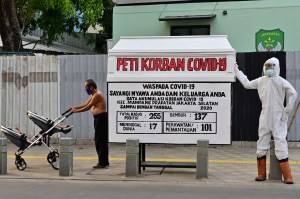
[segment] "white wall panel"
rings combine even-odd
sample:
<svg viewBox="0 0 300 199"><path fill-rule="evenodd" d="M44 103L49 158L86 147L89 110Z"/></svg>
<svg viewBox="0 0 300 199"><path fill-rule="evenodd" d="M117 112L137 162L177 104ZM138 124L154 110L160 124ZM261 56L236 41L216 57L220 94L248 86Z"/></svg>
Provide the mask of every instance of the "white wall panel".
<svg viewBox="0 0 300 199"><path fill-rule="evenodd" d="M58 57L54 56L9 56L5 57L0 57L1 77L1 124L14 129L18 128L30 138L41 130L31 121L27 118L27 110L31 111L48 118L55 119L59 111L59 105L58 68L59 64Z"/></svg>
<svg viewBox="0 0 300 199"><path fill-rule="evenodd" d="M300 52L287 52L286 55L286 68L287 66L286 74L286 78L295 88L298 94L298 98L295 105L293 110L289 118L289 122L290 122L293 114L298 102L300 99ZM290 132L288 132L288 140L291 141L299 141L300 139L300 109L299 109L296 115L296 117L291 128Z"/></svg>
<svg viewBox="0 0 300 199"><path fill-rule="evenodd" d="M106 99L107 93L107 84L106 80L107 68L107 55L69 55L67 56L59 56L60 64L60 79L59 77L60 85L60 104L61 112L65 111L70 107L80 105L88 99L88 95L86 93L84 88L84 84L87 79L93 79L96 83L99 90L103 93ZM83 113L77 113L69 117L66 121L66 123L74 125L73 130L66 136L76 138L94 138L94 127L93 118L90 112L88 111Z"/></svg>

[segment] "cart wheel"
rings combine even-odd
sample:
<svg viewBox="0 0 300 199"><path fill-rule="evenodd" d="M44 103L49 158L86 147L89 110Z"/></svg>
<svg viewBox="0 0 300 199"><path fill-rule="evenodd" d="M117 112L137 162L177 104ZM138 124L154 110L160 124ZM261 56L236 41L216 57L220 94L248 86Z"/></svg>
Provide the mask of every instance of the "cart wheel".
<svg viewBox="0 0 300 199"><path fill-rule="evenodd" d="M16 166L18 170L22 171L23 170L27 167L27 165L24 159L22 158L20 158L16 160L15 163Z"/></svg>
<svg viewBox="0 0 300 199"><path fill-rule="evenodd" d="M56 156L52 157L51 162L52 163L50 163L52 167L56 170L60 169L59 168L59 164L60 160L59 153L55 153L55 155Z"/></svg>
<svg viewBox="0 0 300 199"><path fill-rule="evenodd" d="M57 156L59 156L59 153L57 151L53 151L49 153L47 157L47 161L51 164L52 164L52 159Z"/></svg>

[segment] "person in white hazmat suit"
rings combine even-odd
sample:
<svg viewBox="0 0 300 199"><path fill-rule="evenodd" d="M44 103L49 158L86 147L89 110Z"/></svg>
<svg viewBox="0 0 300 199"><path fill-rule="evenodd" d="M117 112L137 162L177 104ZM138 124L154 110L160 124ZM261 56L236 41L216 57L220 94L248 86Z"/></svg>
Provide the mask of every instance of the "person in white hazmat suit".
<svg viewBox="0 0 300 199"><path fill-rule="evenodd" d="M258 132L259 138L257 142L257 160L258 176L254 179L257 181L262 181L266 180L266 155L270 146L271 134L274 138L275 146L275 154L279 162L280 168L284 178L284 182L287 184L293 184L293 181L288 160L288 147L286 138L287 134L287 125L288 117L292 109L297 98L297 93L291 84L283 78L279 76L280 72L279 60L273 57L269 59L264 63L263 70L263 76L251 81L238 69L238 65L235 65L235 70L236 76L244 87L247 89L258 89L258 94L262 104L262 109L259 120L259 127ZM284 105L286 94L288 98L288 102L285 108Z"/></svg>

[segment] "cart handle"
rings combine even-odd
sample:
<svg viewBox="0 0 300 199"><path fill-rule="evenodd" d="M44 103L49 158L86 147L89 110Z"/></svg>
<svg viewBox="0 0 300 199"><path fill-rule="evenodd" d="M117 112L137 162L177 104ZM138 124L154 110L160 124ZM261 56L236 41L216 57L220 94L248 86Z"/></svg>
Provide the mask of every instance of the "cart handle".
<svg viewBox="0 0 300 199"><path fill-rule="evenodd" d="M70 109L72 108L69 109L60 115L62 115L63 116L72 110Z"/></svg>
<svg viewBox="0 0 300 199"><path fill-rule="evenodd" d="M69 113L69 114L65 116L67 118L73 114L73 112Z"/></svg>

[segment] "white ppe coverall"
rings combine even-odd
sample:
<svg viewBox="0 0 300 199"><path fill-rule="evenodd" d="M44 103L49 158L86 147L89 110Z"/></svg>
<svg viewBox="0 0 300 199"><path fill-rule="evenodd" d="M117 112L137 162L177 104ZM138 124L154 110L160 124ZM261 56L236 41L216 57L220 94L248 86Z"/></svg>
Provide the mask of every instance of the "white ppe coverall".
<svg viewBox="0 0 300 199"><path fill-rule="evenodd" d="M272 64L274 67L274 74L270 77L266 75L250 81L248 79L242 72L238 70L237 65L235 68L236 76L244 87L247 89L258 89L258 94L262 104L262 109L259 120L259 127L258 131L259 139L257 142L257 151L256 153L258 158L266 156L268 150L270 146L271 135L273 135L275 144L275 154L278 160L282 160L288 158L288 148L286 139L287 133L287 126L288 116L292 109L297 98L297 93L291 84L283 78L279 76L280 72L279 61L278 59L273 57L265 62L263 69L264 75L265 73L266 64ZM287 94L288 100L286 107L284 107L284 101Z"/></svg>

